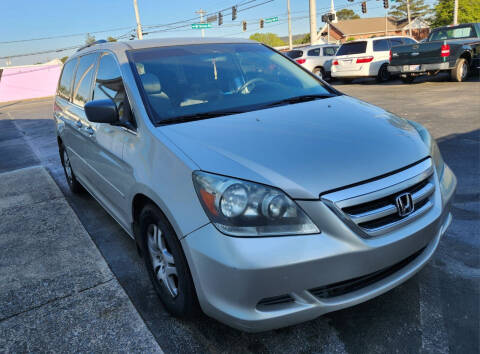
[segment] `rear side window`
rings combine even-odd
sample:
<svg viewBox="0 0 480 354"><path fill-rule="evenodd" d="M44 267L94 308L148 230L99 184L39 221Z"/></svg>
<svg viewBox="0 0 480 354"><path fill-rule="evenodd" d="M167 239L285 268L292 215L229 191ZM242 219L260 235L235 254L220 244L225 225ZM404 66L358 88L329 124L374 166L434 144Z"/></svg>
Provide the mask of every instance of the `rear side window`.
<svg viewBox="0 0 480 354"><path fill-rule="evenodd" d="M73 95L73 103L74 103L82 107L89 101L90 97L91 89L95 66L96 65L97 53L93 53L81 57L79 61L78 68L75 77L75 81Z"/></svg>
<svg viewBox="0 0 480 354"><path fill-rule="evenodd" d="M390 41L392 47L400 45L403 45L404 43L401 38L391 38ZM407 42L406 44L408 44Z"/></svg>
<svg viewBox="0 0 480 354"><path fill-rule="evenodd" d="M337 48L335 47L324 47L323 50L323 55L326 56L334 56L336 53Z"/></svg>
<svg viewBox="0 0 480 354"><path fill-rule="evenodd" d="M120 119L122 121L124 114L124 105L126 94L119 66L112 54L107 53L103 53L100 59L92 100L96 100L109 99L113 100L117 107Z"/></svg>
<svg viewBox="0 0 480 354"><path fill-rule="evenodd" d="M390 50L390 46L388 40L384 39L380 40L374 40L373 43L373 50L377 52L378 51L388 51Z"/></svg>
<svg viewBox="0 0 480 354"><path fill-rule="evenodd" d="M338 56L343 55L358 54L362 54L366 52L367 42L365 41L359 41L361 42L356 42L346 43L341 46L336 55Z"/></svg>
<svg viewBox="0 0 480 354"><path fill-rule="evenodd" d="M72 81L74 73L78 61L75 57L75 59L68 61L64 66L61 76L59 84L57 93L59 96L69 100L71 95Z"/></svg>
<svg viewBox="0 0 480 354"><path fill-rule="evenodd" d="M405 44L415 44L416 42L416 41L410 38L403 38L404 45Z"/></svg>
<svg viewBox="0 0 480 354"><path fill-rule="evenodd" d="M319 56L320 54L320 48L315 48L317 49L312 49L307 52L307 55L310 56Z"/></svg>
<svg viewBox="0 0 480 354"><path fill-rule="evenodd" d="M289 58L294 59L298 58L302 56L303 56L303 51L299 50L293 50L286 53L286 54Z"/></svg>

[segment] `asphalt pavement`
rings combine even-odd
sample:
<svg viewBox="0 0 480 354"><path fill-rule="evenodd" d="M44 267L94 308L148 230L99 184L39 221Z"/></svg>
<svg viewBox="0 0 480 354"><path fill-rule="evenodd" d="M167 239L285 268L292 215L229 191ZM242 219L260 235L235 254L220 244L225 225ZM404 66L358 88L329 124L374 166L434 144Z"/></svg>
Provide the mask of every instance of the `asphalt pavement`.
<svg viewBox="0 0 480 354"><path fill-rule="evenodd" d="M335 84L336 88L346 93L382 107L398 115L424 124L437 140L445 160L452 168L458 179L457 195L452 208L454 219L450 228L442 240L435 256L424 269L406 283L379 297L351 308L329 314L309 322L286 328L263 333L248 334L232 329L204 316L188 321L175 319L167 314L155 294L132 241L106 212L88 195L76 196L69 192L58 157L52 113L52 100L0 104L0 125L22 138L30 150L22 148L22 144L5 143L0 128L0 172L30 164L39 164L45 167L60 189L150 331L165 353L187 352L194 353L240 352L261 353L283 352L352 353L383 353L387 352L416 353L478 353L480 349L479 301L480 297L480 220L480 82L474 79L464 83L450 83L440 76L432 80L422 80L412 85L404 85L397 80L381 85L369 80L349 85Z"/></svg>

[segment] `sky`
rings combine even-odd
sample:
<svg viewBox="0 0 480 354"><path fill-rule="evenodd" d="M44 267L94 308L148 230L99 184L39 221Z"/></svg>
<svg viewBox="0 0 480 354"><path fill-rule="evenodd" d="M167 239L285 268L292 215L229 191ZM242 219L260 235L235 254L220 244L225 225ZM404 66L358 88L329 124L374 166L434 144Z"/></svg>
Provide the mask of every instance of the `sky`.
<svg viewBox="0 0 480 354"><path fill-rule="evenodd" d="M98 39L125 35L128 40L128 34L136 28L133 0L9 0L0 2L0 57L64 48L84 44L87 33L91 33ZM232 5L238 5L239 10L237 20L232 22L230 14L224 15L223 26L213 23L211 28L205 30L205 35L215 37L247 37L256 32L272 32L284 37L288 34L287 17L287 0L137 0L143 31L149 33L143 38L177 37L200 37L202 31L191 29L190 24L197 22L195 11L201 8L210 13L225 9L229 12ZM293 34L309 33L308 5L310 0L291 0L292 26ZM346 0L334 0L336 10L347 7L363 17L385 16L382 0L367 0L367 14L361 14L361 0L350 2ZM20 65L33 64L72 54L74 50L11 58L11 65ZM322 26L321 13L329 11L331 0L316 0L317 12L317 28ZM265 24L263 31L259 27L259 19L278 16L279 22ZM45 40L11 42L44 37L57 37ZM186 20L190 20L168 27L152 27ZM247 32L242 32L241 21L247 21ZM6 59L0 59L0 67L6 65ZM76 35L62 38L57 36ZM171 29L176 26L185 26L179 28ZM426 0L431 4L435 0Z"/></svg>

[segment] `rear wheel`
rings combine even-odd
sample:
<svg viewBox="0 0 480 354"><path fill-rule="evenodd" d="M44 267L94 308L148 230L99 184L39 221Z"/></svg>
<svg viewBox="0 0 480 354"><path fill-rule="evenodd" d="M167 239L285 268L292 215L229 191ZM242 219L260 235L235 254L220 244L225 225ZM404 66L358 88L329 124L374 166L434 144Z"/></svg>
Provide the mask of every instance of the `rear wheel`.
<svg viewBox="0 0 480 354"><path fill-rule="evenodd" d="M351 84L353 80L354 79L345 78L347 79L343 78L345 79L341 79L342 83L345 84Z"/></svg>
<svg viewBox="0 0 480 354"><path fill-rule="evenodd" d="M182 247L173 229L164 215L156 206L150 204L145 206L140 214L139 221L142 246L146 268L155 290L169 313L177 317L191 317L199 312L198 302L194 285L186 259L183 253Z"/></svg>
<svg viewBox="0 0 480 354"><path fill-rule="evenodd" d="M60 147L60 155L61 161L64 171L67 182L72 193L78 194L84 192L84 188L78 181L75 176L67 151L63 144Z"/></svg>
<svg viewBox="0 0 480 354"><path fill-rule="evenodd" d="M385 82L389 80L390 78L390 74L388 70L388 64L383 64L380 68L377 77L377 81L380 82Z"/></svg>
<svg viewBox="0 0 480 354"><path fill-rule="evenodd" d="M323 68L321 67L316 67L315 69L314 67L313 73L322 79L324 79L325 81L326 77L325 72Z"/></svg>
<svg viewBox="0 0 480 354"><path fill-rule="evenodd" d="M413 75L408 75L408 74L405 76L403 76L400 78L403 83L407 83L409 84L413 82L415 78Z"/></svg>
<svg viewBox="0 0 480 354"><path fill-rule="evenodd" d="M461 58L457 60L455 67L452 71L451 69L450 77L451 75L451 80L456 82L460 82L464 81L467 77L468 76L469 68L467 60L463 58Z"/></svg>

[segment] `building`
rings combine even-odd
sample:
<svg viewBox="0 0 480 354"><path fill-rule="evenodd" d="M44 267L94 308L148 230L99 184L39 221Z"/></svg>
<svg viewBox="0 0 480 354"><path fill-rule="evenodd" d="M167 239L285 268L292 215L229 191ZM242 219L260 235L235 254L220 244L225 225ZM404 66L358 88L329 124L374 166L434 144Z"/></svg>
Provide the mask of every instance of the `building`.
<svg viewBox="0 0 480 354"><path fill-rule="evenodd" d="M0 67L0 102L14 101L19 100L46 97L55 95L59 77L63 66L60 60L56 59L47 63L34 65Z"/></svg>
<svg viewBox="0 0 480 354"><path fill-rule="evenodd" d="M335 23L331 23L329 26L325 25L320 32L320 38L328 38L328 28L330 33L330 40L342 42L349 40L389 35L408 35L408 20L405 19L399 20L389 17L373 17L369 18L365 18L346 20L340 20ZM411 20L412 35L415 39L420 40L426 38L429 33L429 24L424 20L418 17Z"/></svg>

